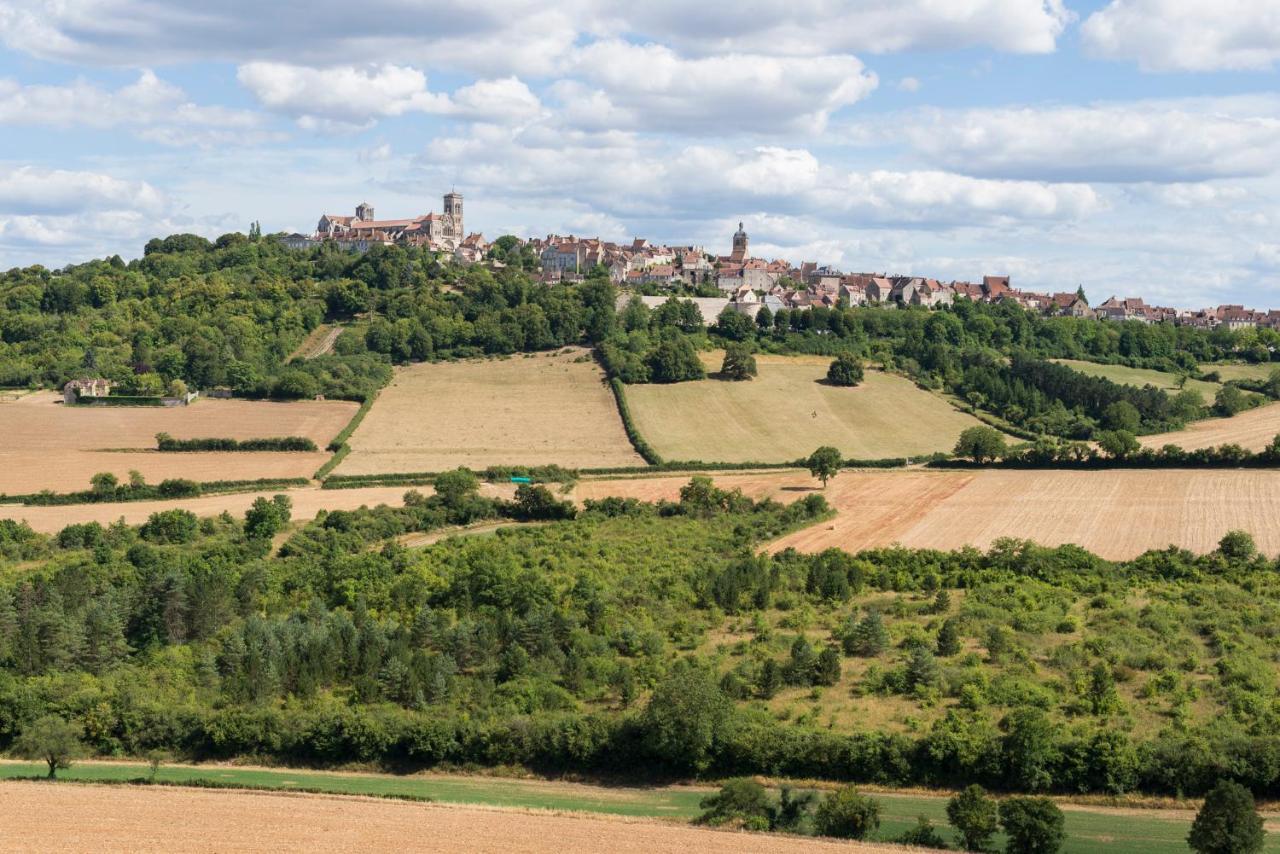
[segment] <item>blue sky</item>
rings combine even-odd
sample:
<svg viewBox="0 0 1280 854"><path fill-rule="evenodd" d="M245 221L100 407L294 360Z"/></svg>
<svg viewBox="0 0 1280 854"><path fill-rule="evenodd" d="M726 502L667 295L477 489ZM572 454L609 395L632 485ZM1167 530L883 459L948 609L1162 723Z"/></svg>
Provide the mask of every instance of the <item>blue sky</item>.
<svg viewBox="0 0 1280 854"><path fill-rule="evenodd" d="M440 209L440 195L455 185L467 198L467 228L490 236L557 232L693 243L724 252L738 220L746 221L756 255L833 263L849 271L914 273L949 279L1008 272L1024 289L1067 290L1083 283L1093 301L1130 294L1181 307L1231 301L1280 308L1280 90L1280 3L1270 0L751 0L729 3L491 0L366 0L355 15L350 3L157 0L0 0L0 268L36 263L52 266L114 253L134 258L149 237L180 230L215 236L260 220L266 230L311 230L321 212L346 212L365 199L390 218Z"/></svg>

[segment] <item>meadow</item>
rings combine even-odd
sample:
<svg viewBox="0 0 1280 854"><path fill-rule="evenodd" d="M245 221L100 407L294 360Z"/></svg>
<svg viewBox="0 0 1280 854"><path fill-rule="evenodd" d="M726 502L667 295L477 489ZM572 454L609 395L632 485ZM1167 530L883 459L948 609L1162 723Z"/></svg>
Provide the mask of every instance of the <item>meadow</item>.
<svg viewBox="0 0 1280 854"><path fill-rule="evenodd" d="M1119 384L1140 387L1148 385L1170 392L1175 392L1181 390L1178 376L1174 373L1150 369L1135 368L1123 365L1098 363L1071 359L1054 359L1053 361L1063 364L1083 373L1104 378ZM1206 404L1212 404L1217 391L1222 384L1192 379L1188 379L1183 387L1199 392Z"/></svg>
<svg viewBox="0 0 1280 854"><path fill-rule="evenodd" d="M724 462L785 462L803 458L820 445L835 445L847 458L868 459L923 455L951 449L962 430L979 422L902 377L871 370L856 388L835 387L824 382L830 358L757 356L759 375L750 381L732 382L715 378L669 385L628 385L627 397L638 432L666 459ZM717 352L701 354L709 372L718 371L723 354Z"/></svg>
<svg viewBox="0 0 1280 854"><path fill-rule="evenodd" d="M0 402L0 436L6 437L0 448L0 494L25 494L47 489L61 493L89 488L90 477L99 472L110 472L126 483L131 470L139 471L151 484L167 478L185 478L198 481L309 477L330 456L324 452L237 452L157 453L155 435L163 431L177 438L225 438L244 439L295 436L310 438L323 449L354 415L358 404L344 401L312 401L286 402L202 399L186 407L115 407L65 406L59 393L42 392Z"/></svg>
<svg viewBox="0 0 1280 854"><path fill-rule="evenodd" d="M1213 447L1228 443L1234 443L1252 451L1261 451L1280 433L1280 407L1272 402L1262 406L1242 412L1228 418L1212 418L1192 423L1182 430L1161 434L1139 437L1139 441L1146 446L1158 448L1166 444L1174 444L1186 450Z"/></svg>
<svg viewBox="0 0 1280 854"><path fill-rule="evenodd" d="M465 466L477 469L504 464L526 465L555 464L574 468L644 465L625 435L612 394L602 374L585 349L569 348L556 353L495 359L416 364L398 370L349 441L352 451L335 472L344 475L403 472L437 472Z"/></svg>

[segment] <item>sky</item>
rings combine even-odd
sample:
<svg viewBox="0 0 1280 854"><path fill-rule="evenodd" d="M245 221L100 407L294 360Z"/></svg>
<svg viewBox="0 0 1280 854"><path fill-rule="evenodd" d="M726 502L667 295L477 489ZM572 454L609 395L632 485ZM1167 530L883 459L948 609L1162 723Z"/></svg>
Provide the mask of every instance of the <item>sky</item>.
<svg viewBox="0 0 1280 854"><path fill-rule="evenodd" d="M464 0L202 0L0 0L0 268L39 263L51 268L113 253L132 259L152 236L191 231L211 237L261 221L264 231L313 231L321 213L349 213L366 200L386 219L441 211L441 195L455 187L466 199L466 228L488 236L569 233L624 241L636 236L726 253L738 221L745 222L754 256L825 262L850 272L908 273L952 280L1008 273L1019 288L1044 291L1084 289L1095 304L1114 294L1185 308L1235 301L1260 308L1280 306L1280 1L1268 0L741 0L737 2Z"/></svg>

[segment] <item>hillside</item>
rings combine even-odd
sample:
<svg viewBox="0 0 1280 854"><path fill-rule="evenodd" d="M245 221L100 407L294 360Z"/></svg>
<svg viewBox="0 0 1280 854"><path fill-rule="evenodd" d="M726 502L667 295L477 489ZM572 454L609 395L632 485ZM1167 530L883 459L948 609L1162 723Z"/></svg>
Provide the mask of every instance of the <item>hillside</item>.
<svg viewBox="0 0 1280 854"><path fill-rule="evenodd" d="M829 358L757 356L759 375L750 381L734 382L713 378L670 385L631 385L626 394L639 432L665 459L725 462L788 462L804 457L821 444L838 447L847 459L874 459L923 455L950 450L962 430L979 423L904 378L879 371L870 371L857 388L839 388L824 382ZM702 354L709 372L719 370L722 353Z"/></svg>

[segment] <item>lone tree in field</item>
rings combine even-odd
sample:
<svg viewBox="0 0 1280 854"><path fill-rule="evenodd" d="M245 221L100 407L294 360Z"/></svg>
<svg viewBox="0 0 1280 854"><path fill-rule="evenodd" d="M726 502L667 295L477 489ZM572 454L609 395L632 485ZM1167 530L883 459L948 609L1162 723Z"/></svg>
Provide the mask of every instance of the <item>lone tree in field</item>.
<svg viewBox="0 0 1280 854"><path fill-rule="evenodd" d="M864 369L862 363L851 354L842 353L830 364L827 376L828 382L835 386L854 387L864 380Z"/></svg>
<svg viewBox="0 0 1280 854"><path fill-rule="evenodd" d="M960 835L964 850L980 852L989 850L991 840L999 828L999 813L997 801L979 785L971 785L950 799L946 807L947 819Z"/></svg>
<svg viewBox="0 0 1280 854"><path fill-rule="evenodd" d="M842 466L843 458L839 450L830 446L821 446L810 455L805 464L812 476L821 480L824 490L827 484L828 480L836 476Z"/></svg>
<svg viewBox="0 0 1280 854"><path fill-rule="evenodd" d="M995 459L1006 451L1006 445L1003 435L994 428L987 426L973 426L962 432L952 452L958 457L969 458L978 464Z"/></svg>
<svg viewBox="0 0 1280 854"><path fill-rule="evenodd" d="M726 345L724 358L720 373L723 378L736 381L748 380L757 375L757 367L755 358L747 345L739 343L730 343Z"/></svg>
<svg viewBox="0 0 1280 854"><path fill-rule="evenodd" d="M12 745L12 753L22 758L44 760L48 766L48 779L55 780L58 768L69 768L73 759L79 756L83 751L81 728L55 715L47 715L26 726Z"/></svg>
<svg viewBox="0 0 1280 854"><path fill-rule="evenodd" d="M1141 446L1134 434L1124 430L1109 430L1098 433L1096 437L1099 448L1110 457L1118 460L1127 458L1138 452Z"/></svg>
<svg viewBox="0 0 1280 854"><path fill-rule="evenodd" d="M819 835L849 839L863 839L880 826L881 805L878 801L858 793L854 787L846 786L826 797L817 807L814 817L815 829Z"/></svg>
<svg viewBox="0 0 1280 854"><path fill-rule="evenodd" d="M1248 789L1233 781L1221 781L1209 793L1195 819L1187 839L1189 846L1200 854L1253 854L1262 850L1265 832L1262 819L1256 811L1254 799Z"/></svg>
<svg viewBox="0 0 1280 854"><path fill-rule="evenodd" d="M1006 854L1055 854L1060 850L1065 837L1064 816L1060 808L1046 797L1010 797L999 804L1000 821L1007 837Z"/></svg>

